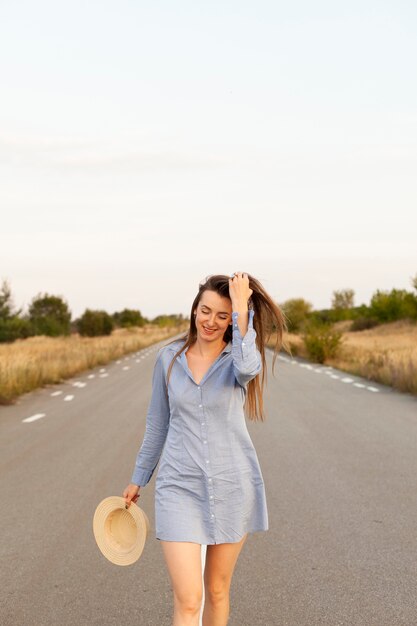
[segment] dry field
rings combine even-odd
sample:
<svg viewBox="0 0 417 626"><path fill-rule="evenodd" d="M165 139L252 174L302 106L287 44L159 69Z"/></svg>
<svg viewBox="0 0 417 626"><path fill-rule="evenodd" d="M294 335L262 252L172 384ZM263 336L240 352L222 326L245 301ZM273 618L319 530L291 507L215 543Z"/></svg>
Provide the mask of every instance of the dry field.
<svg viewBox="0 0 417 626"><path fill-rule="evenodd" d="M185 324L181 327L163 328L147 325L142 328L117 329L109 336L92 338L82 337L77 334L66 337L56 337L36 336L6 344L0 344L0 404L11 404L20 395L47 384L59 383L84 371L99 365L104 365L119 357L171 337L186 330L189 325Z"/></svg>
<svg viewBox="0 0 417 626"><path fill-rule="evenodd" d="M342 322L334 326L343 332L343 340L338 358L326 360L326 364L333 366L347 372L361 376L371 380L391 386L401 391L417 394L417 324L403 320L386 324L367 330L355 332L349 332L350 322ZM292 348L293 353L308 359L301 337L293 334L288 334L287 338Z"/></svg>

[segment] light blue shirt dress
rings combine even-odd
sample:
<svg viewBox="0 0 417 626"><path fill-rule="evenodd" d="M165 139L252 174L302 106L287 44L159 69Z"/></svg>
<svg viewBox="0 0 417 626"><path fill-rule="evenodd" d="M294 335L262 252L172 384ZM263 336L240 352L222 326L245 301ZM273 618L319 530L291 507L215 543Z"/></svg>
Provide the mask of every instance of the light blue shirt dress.
<svg viewBox="0 0 417 626"><path fill-rule="evenodd" d="M155 516L156 538L160 540L194 542L206 545L240 541L245 532L268 531L268 515L264 482L258 458L246 425L243 407L247 385L262 369L261 355L255 344L256 332L253 326L254 309L249 309L248 330L242 338L237 322L238 312L232 312L233 328L232 339L208 370L199 384L195 383L184 352L176 359L172 369L167 394L166 389L167 370L172 359L184 342L180 339L161 348L157 353L152 382L152 394L147 414L145 435L137 456L131 483L144 487L150 480L160 459L160 464L155 483Z"/></svg>

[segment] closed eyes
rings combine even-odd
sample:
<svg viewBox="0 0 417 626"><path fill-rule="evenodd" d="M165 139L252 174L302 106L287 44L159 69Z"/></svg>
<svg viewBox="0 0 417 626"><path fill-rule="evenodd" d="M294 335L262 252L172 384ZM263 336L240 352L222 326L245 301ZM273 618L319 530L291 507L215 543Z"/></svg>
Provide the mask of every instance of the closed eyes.
<svg viewBox="0 0 417 626"><path fill-rule="evenodd" d="M210 312L206 309L201 309L202 311L202 313L207 314ZM227 316L221 316L220 319L225 320L227 319Z"/></svg>

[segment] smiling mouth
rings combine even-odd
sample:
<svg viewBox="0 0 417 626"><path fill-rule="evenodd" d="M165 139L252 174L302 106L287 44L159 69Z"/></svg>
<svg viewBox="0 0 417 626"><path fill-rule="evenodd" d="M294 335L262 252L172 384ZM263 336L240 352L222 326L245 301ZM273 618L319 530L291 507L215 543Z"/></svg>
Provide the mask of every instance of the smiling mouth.
<svg viewBox="0 0 417 626"><path fill-rule="evenodd" d="M211 329L211 330L203 326L203 330L208 334L213 334L211 333L215 332L215 329Z"/></svg>

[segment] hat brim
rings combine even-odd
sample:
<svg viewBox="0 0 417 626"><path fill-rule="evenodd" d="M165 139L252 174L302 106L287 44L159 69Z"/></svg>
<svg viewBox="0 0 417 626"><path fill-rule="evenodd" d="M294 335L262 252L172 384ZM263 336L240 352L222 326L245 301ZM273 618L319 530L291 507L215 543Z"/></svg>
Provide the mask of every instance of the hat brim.
<svg viewBox="0 0 417 626"><path fill-rule="evenodd" d="M104 556L113 563L119 565L129 565L137 561L142 554L150 526L148 518L144 511L134 503L130 504L129 508L125 509L126 501L122 496L111 496L102 500L96 508L93 519L93 531L97 545Z"/></svg>

